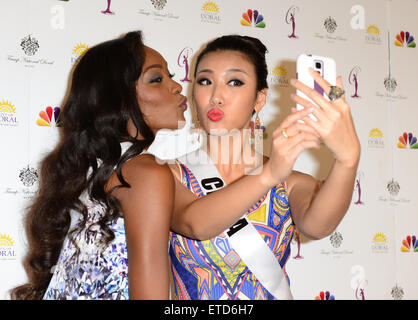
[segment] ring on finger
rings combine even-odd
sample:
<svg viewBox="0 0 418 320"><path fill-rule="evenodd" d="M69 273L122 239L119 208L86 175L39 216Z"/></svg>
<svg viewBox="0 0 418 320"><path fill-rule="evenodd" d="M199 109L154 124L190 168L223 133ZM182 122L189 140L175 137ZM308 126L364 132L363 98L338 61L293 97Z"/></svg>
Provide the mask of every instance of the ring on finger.
<svg viewBox="0 0 418 320"><path fill-rule="evenodd" d="M285 139L289 139L290 137L287 133L285 129L282 129L281 132L283 136Z"/></svg>
<svg viewBox="0 0 418 320"><path fill-rule="evenodd" d="M345 93L344 90L336 86L331 86L329 91L328 96L330 100L330 101L334 101L340 98Z"/></svg>

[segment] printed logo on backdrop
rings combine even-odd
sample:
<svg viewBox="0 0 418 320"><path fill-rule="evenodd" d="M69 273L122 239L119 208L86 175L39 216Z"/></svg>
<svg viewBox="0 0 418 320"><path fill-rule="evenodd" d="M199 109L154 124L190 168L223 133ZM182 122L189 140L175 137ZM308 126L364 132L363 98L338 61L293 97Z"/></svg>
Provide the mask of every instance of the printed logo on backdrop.
<svg viewBox="0 0 418 320"><path fill-rule="evenodd" d="M148 8L152 6L153 9L149 10L145 8L140 8L139 13L140 15L153 18L153 20L162 21L175 20L179 20L180 16L171 12L167 12L165 9L166 3L167 5L167 0L149 0L149 4Z"/></svg>
<svg viewBox="0 0 418 320"><path fill-rule="evenodd" d="M184 78L179 81L184 82L190 82L192 81L188 78L189 72L190 61L192 57L193 53L193 52L192 48L189 47L185 47L179 54L177 62L178 66L184 68Z"/></svg>
<svg viewBox="0 0 418 320"><path fill-rule="evenodd" d="M379 196L378 199L380 201L385 202L392 206L396 206L400 204L410 203L409 199L404 198L400 195L401 189L399 182L398 182L392 178L391 180L387 182L386 186L387 194L383 196Z"/></svg>
<svg viewBox="0 0 418 320"><path fill-rule="evenodd" d="M335 300L334 294L333 296L329 291L321 291L316 297L315 295L315 300Z"/></svg>
<svg viewBox="0 0 418 320"><path fill-rule="evenodd" d="M366 29L365 36L365 41L367 44L382 45L383 42L382 42L380 30L376 25L371 25Z"/></svg>
<svg viewBox="0 0 418 320"><path fill-rule="evenodd" d="M384 148L385 146L384 144L383 133L380 129L376 128L374 128L369 131L368 142L368 147L371 148Z"/></svg>
<svg viewBox="0 0 418 320"><path fill-rule="evenodd" d="M102 11L101 12L101 13L106 14L114 15L115 13L110 10L111 2L113 0L107 0L107 6L106 10Z"/></svg>
<svg viewBox="0 0 418 320"><path fill-rule="evenodd" d="M320 39L325 40L329 43L343 42L347 41L347 39L337 32L338 26L337 22L334 17L329 16L323 20L323 27L325 31L325 33L318 32L314 33L314 37Z"/></svg>
<svg viewBox="0 0 418 320"><path fill-rule="evenodd" d="M365 270L363 266L359 265L355 265L351 267L350 274L352 274L353 275L351 279L350 284L351 288L354 290L355 294L355 298L358 300L365 300L365 289L368 283L365 276Z"/></svg>
<svg viewBox="0 0 418 320"><path fill-rule="evenodd" d="M6 100L2 100L0 103L0 126L18 126L19 122L18 121L16 109L14 104L10 101Z"/></svg>
<svg viewBox="0 0 418 320"><path fill-rule="evenodd" d="M29 165L28 165L20 169L16 177L20 182L22 187L17 189L11 188L9 187L5 189L4 194L12 195L21 197L24 199L32 199L36 193L38 178L38 173L36 169Z"/></svg>
<svg viewBox="0 0 418 320"><path fill-rule="evenodd" d="M327 256L334 259L339 259L343 257L344 256L351 255L355 252L352 250L347 249L343 244L343 237L342 233L336 230L329 236L329 242L332 248L330 249L321 249L320 254L323 255Z"/></svg>
<svg viewBox="0 0 418 320"><path fill-rule="evenodd" d="M71 58L71 63L73 63L73 64L78 61L79 58L87 52L89 48L88 45L87 45L83 43L80 43L75 45L72 51L73 55Z"/></svg>
<svg viewBox="0 0 418 320"><path fill-rule="evenodd" d="M213 23L217 24L221 23L220 10L216 3L212 1L207 1L202 5L201 14L201 21L207 23Z"/></svg>
<svg viewBox="0 0 418 320"><path fill-rule="evenodd" d="M407 99L407 97L399 93L398 94L399 85L397 81L394 77L389 74L387 77L385 77L382 83L384 88L386 92L377 91L375 94L377 97L385 99L388 101L396 101L403 100Z"/></svg>
<svg viewBox="0 0 418 320"><path fill-rule="evenodd" d="M11 236L7 234L0 234L0 260L16 260L17 258L17 254L15 246L15 242Z"/></svg>
<svg viewBox="0 0 418 320"><path fill-rule="evenodd" d="M355 180L354 191L356 193L357 199L354 203L356 205L363 205L364 203L361 198L362 194L361 181L363 180L364 176L364 172L360 171L361 172L358 172Z"/></svg>
<svg viewBox="0 0 418 320"><path fill-rule="evenodd" d="M416 42L415 44L414 37L407 31L401 31L400 33L396 35L396 39L394 41L395 46L401 47L414 48L416 47Z"/></svg>
<svg viewBox="0 0 418 320"><path fill-rule="evenodd" d="M418 252L418 243L415 235L409 235L403 240L402 241L401 252L414 252L414 253Z"/></svg>
<svg viewBox="0 0 418 320"><path fill-rule="evenodd" d="M242 14L242 18L240 21L241 25L251 27L251 26L259 28L265 28L266 26L265 22L264 21L264 17L260 14L258 10L256 10L248 9L247 11Z"/></svg>
<svg viewBox="0 0 418 320"><path fill-rule="evenodd" d="M350 96L352 97L350 98L360 98L360 96L358 94L358 75L361 71L361 68L358 66L354 66L356 67L353 67L349 74L348 80L350 85L354 86L354 94Z"/></svg>
<svg viewBox="0 0 418 320"><path fill-rule="evenodd" d="M28 165L28 166L20 170L19 177L20 180L24 186L29 187L33 186L38 180L38 174L36 169Z"/></svg>
<svg viewBox="0 0 418 320"><path fill-rule="evenodd" d="M296 39L298 38L295 33L296 23L295 17L297 12L299 12L299 7L297 6L291 6L288 10L285 17L285 22L290 25L291 25L292 31L290 35L288 35L288 38L292 39Z"/></svg>
<svg viewBox="0 0 418 320"><path fill-rule="evenodd" d="M37 126L50 127L61 127L62 123L59 116L60 116L60 107L56 107L52 108L53 107L49 106L44 109L46 110L41 110L39 113L39 117L36 122Z"/></svg>
<svg viewBox="0 0 418 320"><path fill-rule="evenodd" d="M387 238L385 235L385 234L379 232L375 234L372 240L371 251L375 254L386 254L389 252L389 248Z"/></svg>
<svg viewBox="0 0 418 320"><path fill-rule="evenodd" d="M7 62L15 64L22 64L28 68L34 68L41 65L44 66L51 66L56 62L43 57L38 57L38 50L40 49L40 45L37 39L33 35L29 35L21 39L20 44L19 44L23 54L17 56L10 54L7 55Z"/></svg>
<svg viewBox="0 0 418 320"><path fill-rule="evenodd" d="M289 88L290 86L290 81L288 75L288 73L285 67L278 65L272 70L271 74L270 79L271 86L272 85L284 88Z"/></svg>
<svg viewBox="0 0 418 320"><path fill-rule="evenodd" d="M418 149L418 147L417 138L410 132L408 133L404 132L403 135L399 136L397 144L397 147L401 149Z"/></svg>
<svg viewBox="0 0 418 320"><path fill-rule="evenodd" d="M305 259L304 258L300 253L301 245L301 241L300 237L301 237L300 233L297 229L294 236L293 240L292 238L292 243L296 243L297 245L297 254L292 258L297 260L301 259Z"/></svg>
<svg viewBox="0 0 418 320"><path fill-rule="evenodd" d="M395 287L393 287L391 291L391 295L394 300L402 300L404 295L404 291L402 287L401 287L396 284Z"/></svg>

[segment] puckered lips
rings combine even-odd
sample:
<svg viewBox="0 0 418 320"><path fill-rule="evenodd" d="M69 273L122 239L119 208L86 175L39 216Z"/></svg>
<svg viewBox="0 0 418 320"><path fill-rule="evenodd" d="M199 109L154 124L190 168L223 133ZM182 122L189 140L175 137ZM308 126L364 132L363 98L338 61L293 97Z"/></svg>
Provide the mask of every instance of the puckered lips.
<svg viewBox="0 0 418 320"><path fill-rule="evenodd" d="M188 106L187 105L187 99L188 98L184 97L180 105L179 104L179 108L180 108L184 111L186 111Z"/></svg>
<svg viewBox="0 0 418 320"><path fill-rule="evenodd" d="M207 116L212 122L216 122L221 120L224 116L224 112L221 110L217 108L212 108L207 112Z"/></svg>

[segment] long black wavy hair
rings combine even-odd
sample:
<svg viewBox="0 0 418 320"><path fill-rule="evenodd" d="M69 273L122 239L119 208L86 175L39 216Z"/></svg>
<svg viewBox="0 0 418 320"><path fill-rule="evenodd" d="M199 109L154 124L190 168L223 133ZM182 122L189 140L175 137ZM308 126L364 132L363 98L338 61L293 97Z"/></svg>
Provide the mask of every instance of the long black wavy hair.
<svg viewBox="0 0 418 320"><path fill-rule="evenodd" d="M126 161L140 154L143 149L151 144L154 139L154 134L145 122L139 107L136 91L136 82L140 76L145 58L145 52L141 31L134 31L116 39L99 44L88 50L77 63L73 71L70 88L61 115L63 126L60 141L55 149L42 160L40 168L39 190L25 218L25 226L29 244L28 252L25 261L25 268L28 275L28 283L11 290L11 299L42 299L52 276L51 268L57 263L63 243L71 223L70 210L75 210L81 213L83 217L81 225L69 235L84 228L87 220L87 207L78 199L82 192L87 189L91 200L105 204L106 210L99 223L102 238L107 245L115 237L108 225L120 216L120 202L110 194L117 187L130 187L121 174L122 166ZM105 187L115 166L120 185L107 192ZM137 129L137 138L130 135L127 130L128 119L132 120ZM120 143L126 141L133 143L122 158ZM87 178L88 169L92 167L92 174ZM99 168L97 163L99 158L102 163Z"/></svg>

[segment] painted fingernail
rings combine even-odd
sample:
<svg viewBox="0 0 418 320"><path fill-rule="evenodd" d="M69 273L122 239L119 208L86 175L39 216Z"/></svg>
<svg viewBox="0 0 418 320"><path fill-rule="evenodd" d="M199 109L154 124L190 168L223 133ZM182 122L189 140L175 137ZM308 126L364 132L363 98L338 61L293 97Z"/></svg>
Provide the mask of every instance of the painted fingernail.
<svg viewBox="0 0 418 320"><path fill-rule="evenodd" d="M295 84L296 83L296 79L291 78L293 79L290 80L291 84Z"/></svg>

